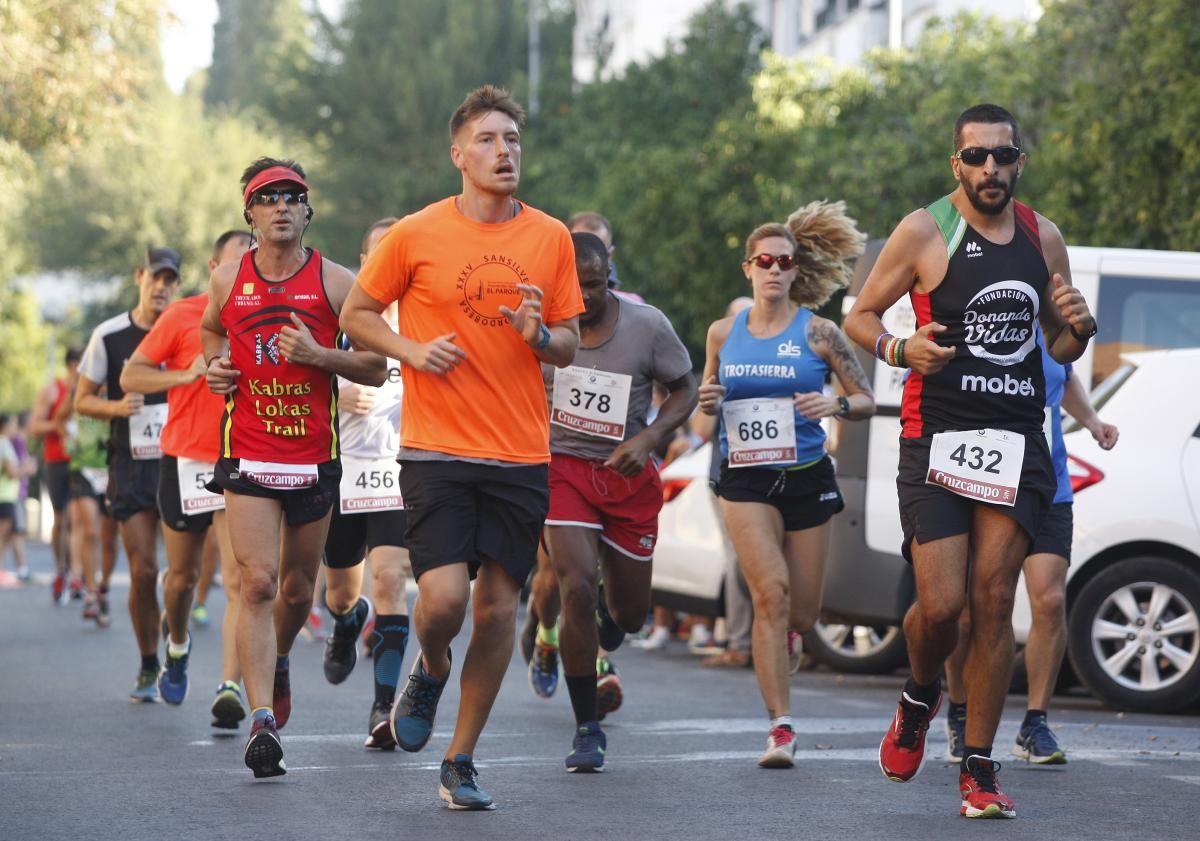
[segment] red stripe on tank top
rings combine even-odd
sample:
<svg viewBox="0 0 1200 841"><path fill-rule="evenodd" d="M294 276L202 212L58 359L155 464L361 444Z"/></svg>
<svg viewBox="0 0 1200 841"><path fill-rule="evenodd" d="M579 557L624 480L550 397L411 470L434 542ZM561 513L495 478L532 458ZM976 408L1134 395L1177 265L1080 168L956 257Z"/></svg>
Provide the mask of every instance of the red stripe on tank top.
<svg viewBox="0 0 1200 841"><path fill-rule="evenodd" d="M1029 206L1013 199L1015 220L1020 230L1024 232L1036 248L1039 254L1043 254L1036 214Z"/></svg>
<svg viewBox="0 0 1200 841"><path fill-rule="evenodd" d="M902 438L920 438L923 434L923 421L922 404L924 383L922 375L915 371L910 371L904 386L901 409ZM932 321L931 304L931 295L910 291L910 299L915 315L918 329Z"/></svg>

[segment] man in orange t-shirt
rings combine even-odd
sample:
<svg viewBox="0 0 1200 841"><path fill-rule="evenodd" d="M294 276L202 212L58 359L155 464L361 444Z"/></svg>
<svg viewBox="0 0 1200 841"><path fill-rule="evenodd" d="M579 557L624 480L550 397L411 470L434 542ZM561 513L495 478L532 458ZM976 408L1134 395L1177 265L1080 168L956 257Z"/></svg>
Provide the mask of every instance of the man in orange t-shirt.
<svg viewBox="0 0 1200 841"><path fill-rule="evenodd" d="M159 693L166 703L180 705L188 692L187 668L191 645L188 623L194 592L200 575L203 549L210 525L215 526L223 558L234 559L224 522L224 497L205 490L218 456L220 423L225 401L207 387L199 327L209 299L206 292L170 304L140 343L122 372L122 388L147 395L167 391L168 415L161 436L162 452L157 499L169 568L164 584L165 618L169 629L165 665L158 679ZM213 726L233 730L245 715L238 683L240 674L235 648L230 643L236 618L237 575L226 579L231 589L224 628L229 638L224 650L223 679L212 707ZM217 239L211 264L239 259L249 246L249 238L241 232L228 232Z"/></svg>
<svg viewBox="0 0 1200 841"><path fill-rule="evenodd" d="M535 562L539 535L548 507L549 420L540 364L570 365L578 343L578 315L584 311L570 235L561 223L513 198L520 180L522 107L503 89L487 85L470 93L450 121L451 159L462 175L462 192L398 221L371 254L343 308L340 325L358 345L402 361L405 389L402 405L400 483L408 515L406 539L420 594L412 619L421 650L404 691L391 710L391 725L396 742L407 751L420 751L431 735L437 702L450 674L450 643L461 627L475 578L472 634L463 669L461 701L455 731L442 764L439 795L454 809L491 809L493 800L478 787L472 755L510 660L519 590ZM392 331L380 314L395 300L399 305L399 333Z"/></svg>

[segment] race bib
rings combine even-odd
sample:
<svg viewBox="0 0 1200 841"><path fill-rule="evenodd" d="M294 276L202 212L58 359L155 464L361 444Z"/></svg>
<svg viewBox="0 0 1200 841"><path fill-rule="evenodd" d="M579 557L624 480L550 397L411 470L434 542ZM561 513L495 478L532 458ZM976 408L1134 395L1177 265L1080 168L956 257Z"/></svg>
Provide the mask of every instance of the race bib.
<svg viewBox="0 0 1200 841"><path fill-rule="evenodd" d="M554 398L551 413L551 423L589 435L619 441L624 440L629 399L632 382L632 376L576 366L555 369Z"/></svg>
<svg viewBox="0 0 1200 841"><path fill-rule="evenodd" d="M752 398L724 402L722 412L728 446L728 461L730 468L757 466L792 465L796 460L795 416L792 398L788 397Z"/></svg>
<svg viewBox="0 0 1200 841"><path fill-rule="evenodd" d="M241 459L239 466L239 475L262 487L277 490L301 489L314 486L318 479L318 467L314 464L284 464Z"/></svg>
<svg viewBox="0 0 1200 841"><path fill-rule="evenodd" d="M1024 455L1024 436L1003 430L983 429L940 433L933 436L926 483L939 486L968 499L1010 506L1014 506L1017 496Z"/></svg>
<svg viewBox="0 0 1200 841"><path fill-rule="evenodd" d="M131 457L136 460L149 460L161 458L160 437L168 416L168 403L145 405L129 417L130 443Z"/></svg>
<svg viewBox="0 0 1200 841"><path fill-rule="evenodd" d="M84 467L79 470L92 488L94 495L101 496L106 493L108 482L108 472L106 468L100 468Z"/></svg>
<svg viewBox="0 0 1200 841"><path fill-rule="evenodd" d="M205 486L213 477L213 464L198 460L181 458L177 460L177 470L182 513L189 516L225 509L224 494L215 494L207 490Z"/></svg>
<svg viewBox="0 0 1200 841"><path fill-rule="evenodd" d="M393 458L365 459L342 456L342 476L340 484L340 514L353 514L373 511L400 510L404 507L399 485L400 465Z"/></svg>

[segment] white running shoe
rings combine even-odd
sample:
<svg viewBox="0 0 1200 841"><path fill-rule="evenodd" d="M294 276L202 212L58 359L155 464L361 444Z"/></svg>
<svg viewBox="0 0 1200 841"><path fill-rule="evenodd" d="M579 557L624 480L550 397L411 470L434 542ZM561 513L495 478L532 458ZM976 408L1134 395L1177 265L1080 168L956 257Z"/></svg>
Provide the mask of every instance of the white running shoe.
<svg viewBox="0 0 1200 841"><path fill-rule="evenodd" d="M774 728L770 731L767 748L758 761L758 766L764 768L792 768L794 764L794 757L796 750L796 739L794 731L791 727L782 725Z"/></svg>
<svg viewBox="0 0 1200 841"><path fill-rule="evenodd" d="M644 639L631 641L631 646L645 650L659 650L664 648L669 640L671 635L669 629L664 626L655 625L648 636Z"/></svg>

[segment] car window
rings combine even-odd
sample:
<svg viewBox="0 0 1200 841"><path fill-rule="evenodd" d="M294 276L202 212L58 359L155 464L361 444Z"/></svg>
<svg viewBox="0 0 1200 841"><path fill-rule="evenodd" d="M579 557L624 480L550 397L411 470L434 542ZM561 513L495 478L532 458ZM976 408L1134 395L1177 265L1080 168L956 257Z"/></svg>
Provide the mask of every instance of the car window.
<svg viewBox="0 0 1200 841"><path fill-rule="evenodd" d="M1126 352L1200 347L1200 282L1185 280L1108 275L1101 277L1099 287L1099 303L1096 315L1099 331L1095 340L1091 388L1095 388L1121 366L1120 355Z"/></svg>

